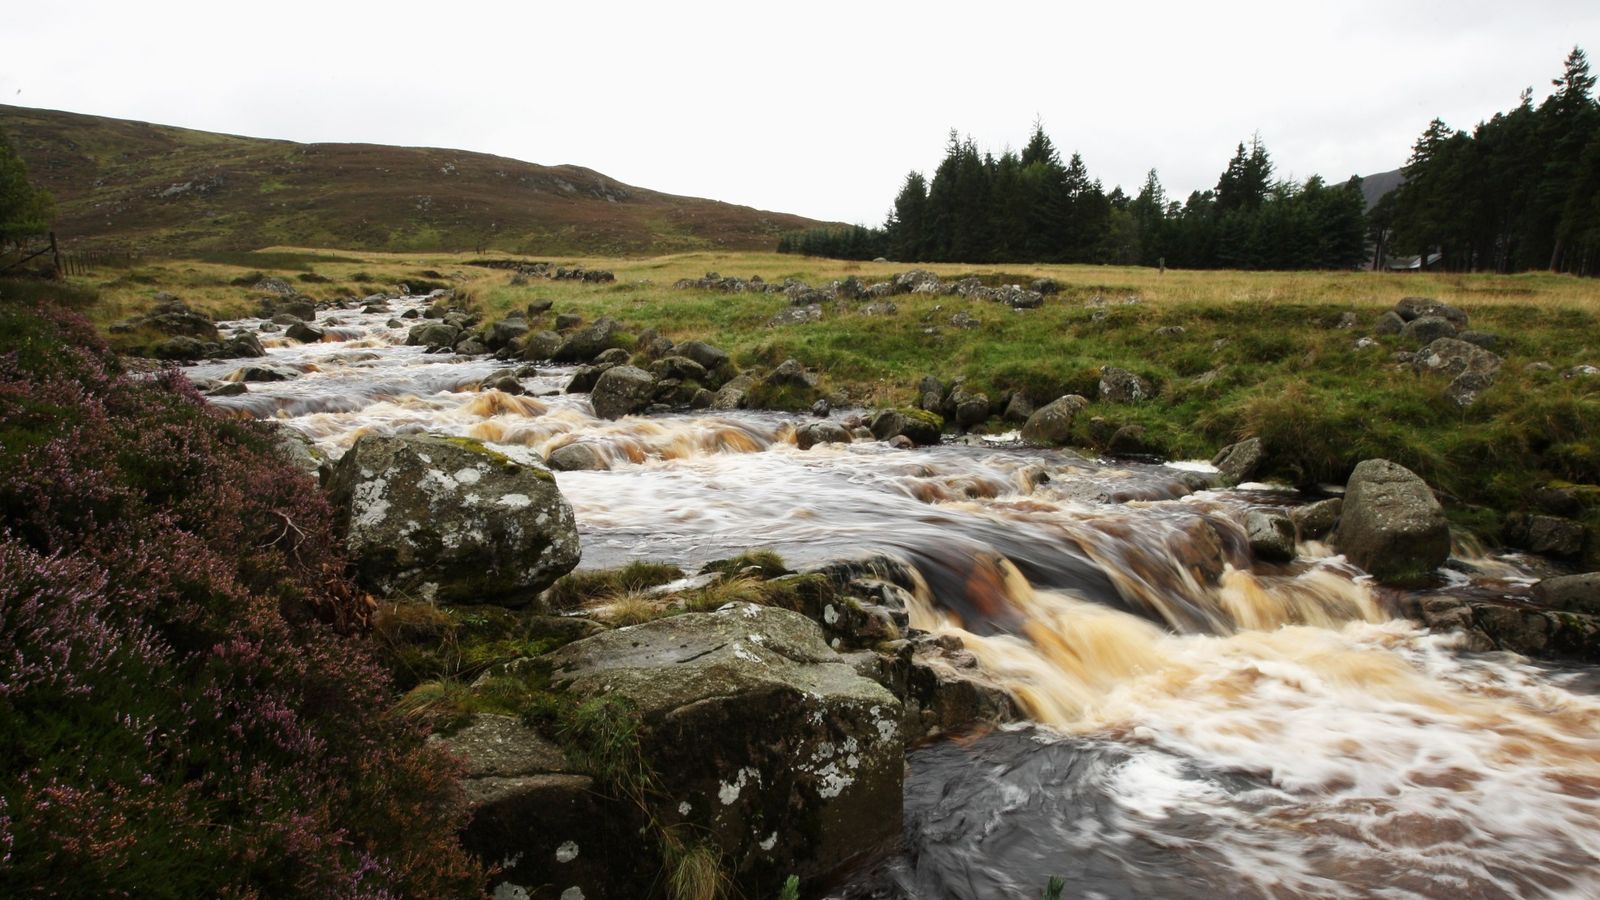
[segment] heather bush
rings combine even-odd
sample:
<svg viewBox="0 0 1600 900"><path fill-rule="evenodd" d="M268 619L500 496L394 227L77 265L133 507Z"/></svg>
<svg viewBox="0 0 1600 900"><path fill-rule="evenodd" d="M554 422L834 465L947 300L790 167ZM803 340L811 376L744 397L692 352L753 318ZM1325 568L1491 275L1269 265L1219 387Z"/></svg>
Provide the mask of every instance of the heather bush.
<svg viewBox="0 0 1600 900"><path fill-rule="evenodd" d="M394 697L386 675L372 659L365 630L371 602L350 588L321 493L278 454L269 425L229 418L205 406L181 375L129 378L81 320L0 302L0 896L372 897L476 895L483 875L459 846L453 764L428 746L413 721L384 713Z"/></svg>

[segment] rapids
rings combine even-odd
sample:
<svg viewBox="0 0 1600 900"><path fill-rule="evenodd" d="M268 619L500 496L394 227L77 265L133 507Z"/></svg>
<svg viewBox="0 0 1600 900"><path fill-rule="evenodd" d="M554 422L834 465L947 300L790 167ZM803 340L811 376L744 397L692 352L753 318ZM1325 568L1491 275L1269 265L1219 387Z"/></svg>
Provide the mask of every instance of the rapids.
<svg viewBox="0 0 1600 900"><path fill-rule="evenodd" d="M528 395L478 390L491 373L515 364L423 352L385 322L424 299L403 297L389 314L336 313L324 343L301 345L264 336L270 364L299 374L212 402L239 415L280 420L337 457L362 434L425 431L478 438L510 453L541 457L574 440L597 446L612 468L556 475L578 518L586 568L648 558L690 566L768 546L795 564L884 552L909 562L922 577L912 625L961 635L988 673L1019 697L1035 724L921 747L910 755L903 850L838 890L841 897L1039 897L1052 875L1065 879L1065 897L1600 897L1600 707L1593 672L1539 666L1509 654L1464 654L1450 635L1432 634L1395 614L1399 602L1321 544L1305 543L1291 565L1255 564L1240 524L1251 507L1293 504L1295 495L1270 489L1188 492L1180 466L1111 463L999 442L897 451L875 442L797 450L792 435L798 416L750 412L595 419L586 396L559 394L571 371L545 367L520 379ZM1513 560L1473 559L1447 590L1513 593L1530 580ZM194 380L238 378L238 360L190 366ZM259 319L230 325L255 332Z"/></svg>

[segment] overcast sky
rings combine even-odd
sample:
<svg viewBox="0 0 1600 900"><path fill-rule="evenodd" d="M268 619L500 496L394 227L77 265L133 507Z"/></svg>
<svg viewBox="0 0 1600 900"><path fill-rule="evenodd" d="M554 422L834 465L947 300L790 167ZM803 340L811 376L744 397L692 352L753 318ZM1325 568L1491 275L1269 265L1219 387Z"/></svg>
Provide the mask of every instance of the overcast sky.
<svg viewBox="0 0 1600 900"><path fill-rule="evenodd" d="M70 9L45 6L7 16L0 45L0 102L297 141L354 141L469 149L540 163L584 165L636 186L836 220L880 224L908 170L932 173L952 127L994 152L1023 146L1037 116L1064 154L1079 150L1094 177L1134 192L1152 166L1175 198L1213 185L1236 144L1259 130L1282 176L1370 174L1402 165L1414 139L1435 115L1462 129L1514 104L1525 86L1542 99L1574 43L1600 54L1600 2L1447 2L1231 3L1172 2L1072 3L697 2L350 2L196 3L75 0Z"/></svg>

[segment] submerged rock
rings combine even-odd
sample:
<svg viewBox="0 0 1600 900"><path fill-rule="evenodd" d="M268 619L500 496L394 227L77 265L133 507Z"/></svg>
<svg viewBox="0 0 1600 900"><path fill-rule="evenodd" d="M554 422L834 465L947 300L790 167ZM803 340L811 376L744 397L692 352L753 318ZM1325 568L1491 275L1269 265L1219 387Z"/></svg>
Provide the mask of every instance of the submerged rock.
<svg viewBox="0 0 1600 900"><path fill-rule="evenodd" d="M648 372L632 366L615 366L604 371L595 382L591 394L591 401L596 415L601 418L614 419L644 410L652 401L656 387L656 379Z"/></svg>
<svg viewBox="0 0 1600 900"><path fill-rule="evenodd" d="M367 436L360 438L335 467L327 485L339 527L344 531L357 579L375 593L408 596L443 603L524 604L578 564L580 548L572 510L543 466L516 462L469 439L429 435Z"/></svg>

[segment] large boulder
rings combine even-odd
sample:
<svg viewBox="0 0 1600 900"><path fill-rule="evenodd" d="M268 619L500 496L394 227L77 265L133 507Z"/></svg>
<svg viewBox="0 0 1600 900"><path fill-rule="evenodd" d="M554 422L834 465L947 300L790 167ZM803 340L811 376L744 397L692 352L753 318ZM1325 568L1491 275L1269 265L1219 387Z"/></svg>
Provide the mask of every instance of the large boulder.
<svg viewBox="0 0 1600 900"><path fill-rule="evenodd" d="M602 373L596 381L591 392L591 401L596 415L601 418L614 419L643 410L651 403L656 389L656 379L648 372L633 366L615 366Z"/></svg>
<svg viewBox="0 0 1600 900"><path fill-rule="evenodd" d="M560 362L589 362L606 350L619 347L624 348L630 343L618 322L610 317L602 317L588 326L569 335L554 354L553 359Z"/></svg>
<svg viewBox="0 0 1600 900"><path fill-rule="evenodd" d="M699 340L693 340L682 343L673 348L676 354L692 360L708 371L715 371L730 359L728 354L722 350Z"/></svg>
<svg viewBox="0 0 1600 900"><path fill-rule="evenodd" d="M828 646L818 625L798 612L734 602L712 613L691 613L588 637L547 655L553 684L583 698L604 698L628 711L637 728L639 762L654 774L657 790L645 800L654 819L664 827L687 827L713 844L732 868L747 896L772 896L791 873L808 882L838 873L899 837L905 749L901 703L881 685L859 675Z"/></svg>
<svg viewBox="0 0 1600 900"><path fill-rule="evenodd" d="M851 433L838 423L825 421L810 423L798 428L795 434L797 447L803 451L820 444L831 443L847 444L852 442Z"/></svg>
<svg viewBox="0 0 1600 900"><path fill-rule="evenodd" d="M904 436L915 445L936 446L940 441L943 424L942 418L934 413L918 409L900 408L881 410L874 414L868 426L877 440L887 441L899 436Z"/></svg>
<svg viewBox="0 0 1600 900"><path fill-rule="evenodd" d="M220 338L214 323L210 317L193 309L170 295L147 313L114 326L112 331L128 331L141 328L171 337L188 337L209 342L219 342Z"/></svg>
<svg viewBox="0 0 1600 900"><path fill-rule="evenodd" d="M1582 523L1564 517L1534 514L1521 514L1509 517L1503 530L1503 536L1508 544L1535 553L1559 557L1575 557L1582 552L1586 538L1586 532Z"/></svg>
<svg viewBox="0 0 1600 900"><path fill-rule="evenodd" d="M1575 613L1600 616L1600 573L1587 573L1576 575L1551 577L1538 582L1533 589L1533 597L1537 602L1556 610Z"/></svg>
<svg viewBox="0 0 1600 900"><path fill-rule="evenodd" d="M1450 555L1450 532L1441 508L1425 481L1406 468L1384 459L1371 459L1358 464L1349 479L1338 524L1332 544L1354 564L1370 573L1380 582L1402 586L1425 583Z"/></svg>
<svg viewBox="0 0 1600 900"><path fill-rule="evenodd" d="M485 346L492 350L498 350L508 346L525 336L530 330L528 323L524 318L519 316L506 318L495 322L485 331L482 341Z"/></svg>
<svg viewBox="0 0 1600 900"><path fill-rule="evenodd" d="M1068 442L1076 414L1088 405L1088 400L1074 393L1062 397L1033 412L1027 419L1021 431L1022 438L1029 443L1045 446L1058 446Z"/></svg>
<svg viewBox="0 0 1600 900"><path fill-rule="evenodd" d="M334 468L327 487L359 581L372 591L389 596L408 596L441 603L524 604L578 564L580 552L573 513L548 470L541 465L513 460L469 439L429 435L367 436L360 438Z"/></svg>
<svg viewBox="0 0 1600 900"><path fill-rule="evenodd" d="M561 347L564 339L559 333L549 330L544 330L527 335L523 340L521 354L522 359L529 361L541 361L552 360L557 352Z"/></svg>

